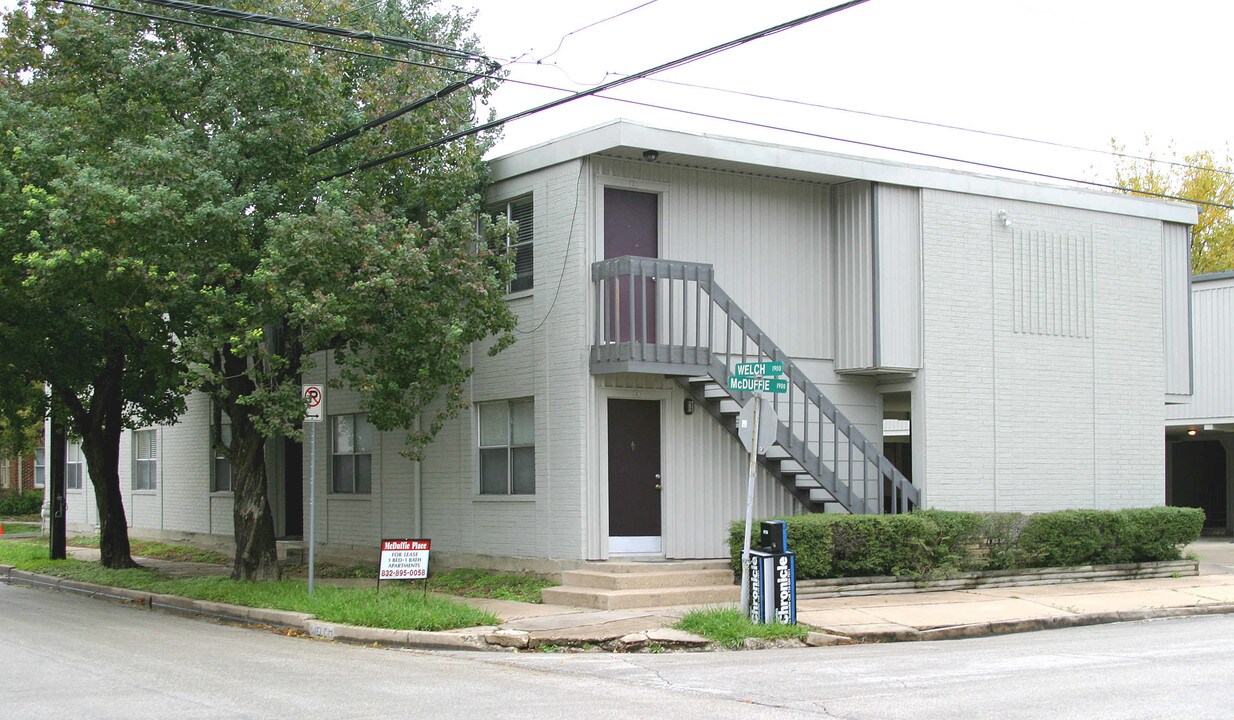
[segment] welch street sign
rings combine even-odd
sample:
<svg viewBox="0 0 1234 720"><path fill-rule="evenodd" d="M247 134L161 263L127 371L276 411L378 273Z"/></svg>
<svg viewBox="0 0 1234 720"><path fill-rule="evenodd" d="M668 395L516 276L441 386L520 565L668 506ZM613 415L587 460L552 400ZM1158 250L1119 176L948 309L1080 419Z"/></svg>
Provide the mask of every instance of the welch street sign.
<svg viewBox="0 0 1234 720"><path fill-rule="evenodd" d="M790 385L786 379L774 377L783 373L783 362L777 361L766 361L764 362L755 362L737 363L727 382L729 391L752 392L787 393Z"/></svg>

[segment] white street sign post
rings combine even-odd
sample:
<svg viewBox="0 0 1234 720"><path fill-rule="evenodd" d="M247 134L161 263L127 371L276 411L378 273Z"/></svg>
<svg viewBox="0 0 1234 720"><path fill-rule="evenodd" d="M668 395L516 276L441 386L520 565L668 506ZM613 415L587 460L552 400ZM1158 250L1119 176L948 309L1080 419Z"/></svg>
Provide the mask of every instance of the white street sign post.
<svg viewBox="0 0 1234 720"><path fill-rule="evenodd" d="M304 423L311 423L310 442L310 475L308 547L308 594L312 595L314 591L315 569L315 493L316 428L324 419L324 386L317 384L302 385L302 397L306 404Z"/></svg>
<svg viewBox="0 0 1234 720"><path fill-rule="evenodd" d="M774 424L778 422L774 412L770 413L771 440L766 440L759 425L767 419L760 417L762 407L766 401L761 392L784 393L788 391L788 380L765 376L783 374L783 362L761 362L737 363L728 380L729 390L753 392L755 397L742 412L739 422L739 435L744 439L746 431L743 423L748 409L751 416L748 434L750 441L746 446L750 453L747 482L747 498L742 563L740 611L744 617L749 617L751 572L750 562L752 523L758 453L774 440Z"/></svg>

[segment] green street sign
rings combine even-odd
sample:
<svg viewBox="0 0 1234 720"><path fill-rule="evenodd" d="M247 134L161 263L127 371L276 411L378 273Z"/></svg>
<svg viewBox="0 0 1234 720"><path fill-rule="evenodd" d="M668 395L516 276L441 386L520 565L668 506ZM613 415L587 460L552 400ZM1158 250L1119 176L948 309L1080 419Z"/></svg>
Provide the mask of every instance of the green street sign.
<svg viewBox="0 0 1234 720"><path fill-rule="evenodd" d="M762 377L779 375L783 373L783 362L778 361L772 362L769 361L765 362L756 362L736 363L734 370L733 375L743 377Z"/></svg>
<svg viewBox="0 0 1234 720"><path fill-rule="evenodd" d="M729 391L754 392L787 393L789 389L789 383L787 379L762 377L746 377L734 375L730 375L728 379L728 387Z"/></svg>

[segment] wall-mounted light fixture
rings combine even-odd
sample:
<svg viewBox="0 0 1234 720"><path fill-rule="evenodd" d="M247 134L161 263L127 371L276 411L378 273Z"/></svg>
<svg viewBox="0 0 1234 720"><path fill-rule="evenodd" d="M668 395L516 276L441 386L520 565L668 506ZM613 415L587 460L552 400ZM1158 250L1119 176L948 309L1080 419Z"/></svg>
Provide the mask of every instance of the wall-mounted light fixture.
<svg viewBox="0 0 1234 720"><path fill-rule="evenodd" d="M1187 435L1190 436L1196 436L1198 431L1194 428L1190 428L1192 429L1187 430Z"/></svg>
<svg viewBox="0 0 1234 720"><path fill-rule="evenodd" d="M650 162L656 162L659 156L659 152L655 150L648 149L643 152L642 156L644 160Z"/></svg>
<svg viewBox="0 0 1234 720"><path fill-rule="evenodd" d="M691 398L685 398L683 405L683 411L685 415L692 415L695 411L695 400Z"/></svg>
<svg viewBox="0 0 1234 720"><path fill-rule="evenodd" d="M997 218L1004 226L1008 228L1012 226L1012 220L1008 212L1004 209L999 209L996 214Z"/></svg>

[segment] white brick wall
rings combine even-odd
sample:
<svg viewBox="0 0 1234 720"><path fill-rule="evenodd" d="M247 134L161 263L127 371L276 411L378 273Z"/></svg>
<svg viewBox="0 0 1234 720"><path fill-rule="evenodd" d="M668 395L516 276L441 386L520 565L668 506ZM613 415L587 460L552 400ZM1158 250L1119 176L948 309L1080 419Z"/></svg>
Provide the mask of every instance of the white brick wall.
<svg viewBox="0 0 1234 720"><path fill-rule="evenodd" d="M923 192L925 368L919 376L925 408L914 415L914 431L925 444L926 465L915 469L929 506L950 509L1037 511L1073 507L1111 508L1162 504L1164 498L1163 453L1163 381L1160 222L937 191ZM1083 236L1091 243L1093 267L1090 297L1094 323L1089 337L1070 337L1014 332L1012 233L1031 230ZM995 214L1005 208L1013 221L1012 228L1004 227Z"/></svg>
<svg viewBox="0 0 1234 720"><path fill-rule="evenodd" d="M232 505L230 493L211 493L212 455L209 444L210 402L204 394L193 393L186 400L187 410L174 424L155 428L158 439L158 487L154 490L132 490L133 462L132 433L126 430L121 437L119 471L122 496L129 525L136 536L145 531L175 531L217 535L227 537L232 535ZM98 520L92 485L87 477L82 491L67 490L68 522L73 529L84 530L97 526Z"/></svg>

